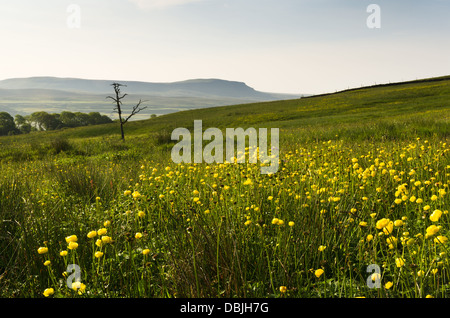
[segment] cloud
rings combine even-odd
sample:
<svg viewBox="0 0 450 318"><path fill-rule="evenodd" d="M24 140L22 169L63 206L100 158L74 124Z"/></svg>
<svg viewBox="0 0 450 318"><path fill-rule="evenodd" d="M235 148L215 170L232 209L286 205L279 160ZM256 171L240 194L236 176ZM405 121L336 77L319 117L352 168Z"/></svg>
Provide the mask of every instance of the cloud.
<svg viewBox="0 0 450 318"><path fill-rule="evenodd" d="M204 1L206 0L128 0L131 2L135 4L140 8L145 9L161 9L180 5L184 5L190 3Z"/></svg>

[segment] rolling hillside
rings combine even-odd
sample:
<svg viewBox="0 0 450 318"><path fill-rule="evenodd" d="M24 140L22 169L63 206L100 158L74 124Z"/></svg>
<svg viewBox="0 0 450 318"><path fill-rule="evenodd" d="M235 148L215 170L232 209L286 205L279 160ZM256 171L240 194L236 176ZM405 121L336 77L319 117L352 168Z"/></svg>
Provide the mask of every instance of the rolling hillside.
<svg viewBox="0 0 450 318"><path fill-rule="evenodd" d="M162 116L154 119L130 123L127 128L130 133L140 134L157 132L163 129L169 130L179 127L192 127L195 119L202 119L205 126L224 128L229 127L276 127L288 130L304 131L315 130L316 136L328 130L335 130L340 129L345 132L346 127L353 131L357 129L370 131L371 127L382 124L386 127L391 126L395 129L414 129L426 132L427 130L434 131L435 125L442 125L441 133L447 136L449 132L450 102L450 76L434 79L428 79L388 85L381 85L298 99L235 105L185 111ZM98 135L109 134L117 128L113 125L103 127L88 127L83 129L66 132L74 135ZM431 122L431 126L420 124L427 121Z"/></svg>
<svg viewBox="0 0 450 318"><path fill-rule="evenodd" d="M102 297L180 297L256 298L277 297L388 297L447 297L450 284L447 244L450 233L448 226L450 147L450 77L363 88L307 98L219 107L178 112L147 120L129 122L125 127L126 141L122 142L118 123L0 137L0 234L0 273L3 295L7 297ZM226 164L178 164L171 160L171 130L178 127L192 128L195 119L203 119L203 128L212 127L280 127L279 168L275 174L261 174L260 163ZM79 289L64 285L67 264L75 264L84 270ZM381 269L382 278L368 273L371 266ZM380 289L370 287L368 277L380 282Z"/></svg>
<svg viewBox="0 0 450 318"><path fill-rule="evenodd" d="M127 142L126 149L134 149L139 152L151 152L154 144L165 144L170 147L170 135L172 130L178 127L193 128L193 121L197 119L203 120L203 128L216 127L223 129L227 127L273 127L280 128L280 142L287 148L299 142L314 140L346 139L353 142L366 140L379 141L408 139L412 136L428 138L448 138L450 134L450 76L388 85L381 85L345 91L326 95L297 99L234 105L184 111L168 114L152 119L129 122L125 127ZM0 138L0 143L9 150L2 152L1 157L5 160L13 158L18 159L46 153L40 147L44 148L55 139L65 139L74 143L92 142L106 140L113 145L120 143L120 130L118 124L109 124L68 129L61 131L43 132ZM118 149L114 146L112 148L92 147L87 151L80 152L86 155L102 155L106 152L114 152ZM23 144L28 145L26 154L23 153Z"/></svg>
<svg viewBox="0 0 450 318"><path fill-rule="evenodd" d="M104 98L112 93L111 84L116 81L127 86L123 88L124 93L130 94L123 102L130 107L140 99L145 100L148 109L133 119L146 119L152 114L160 115L190 109L263 101L268 101L293 98L298 97L294 95L266 93L257 91L241 82L229 81L217 79L199 79L170 83L155 83L132 81L108 80L91 80L72 78L38 77L18 78L0 81L0 110L8 112L13 115L18 114L29 114L36 111L58 112L75 110L85 112L98 111L104 115L113 116L111 104Z"/></svg>

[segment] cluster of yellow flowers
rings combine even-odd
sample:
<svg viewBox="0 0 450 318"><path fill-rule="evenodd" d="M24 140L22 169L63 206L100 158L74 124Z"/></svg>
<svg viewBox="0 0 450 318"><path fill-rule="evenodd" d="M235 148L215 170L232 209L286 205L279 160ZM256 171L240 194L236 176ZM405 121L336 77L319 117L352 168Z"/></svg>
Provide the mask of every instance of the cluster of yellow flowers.
<svg viewBox="0 0 450 318"><path fill-rule="evenodd" d="M106 228L102 228L96 231L90 231L87 235L87 237L91 239L97 237L97 236L101 237L96 240L95 244L97 247L101 247L105 244L112 243L113 241L111 237L106 235L107 234L107 230ZM98 258L104 255L102 252L97 252L95 256ZM108 225L108 221L106 221L104 226Z"/></svg>
<svg viewBox="0 0 450 318"><path fill-rule="evenodd" d="M97 259L101 258L104 254L101 248L106 244L113 242L112 238L106 235L108 231L106 227L110 225L110 221L104 221L104 227L98 230L94 230L87 233L87 238L92 239L99 237L95 242L95 245L101 250L96 250L93 255ZM65 241L67 244L67 250L63 250L58 253L62 257L66 257L68 254L68 250L75 251L79 247L77 235L70 235L65 237ZM86 285L80 282L74 282L72 285L72 289L78 292L80 295L84 293L86 288ZM44 290L43 295L46 297L53 295L55 291L54 288L48 288ZM38 254L48 254L49 250L48 247L38 247ZM51 264L50 260L46 260L44 263L45 266L49 266ZM62 276L66 276L67 272L64 272Z"/></svg>
<svg viewBox="0 0 450 318"><path fill-rule="evenodd" d="M201 220L201 225L211 227L211 233L225 218L234 218L228 223L238 226L232 231L247 239L262 239L260 234L251 237L255 233L265 233L264 241L277 245L274 254L282 249L283 259L295 248L293 242L312 239L308 253L319 253L307 260L311 278L322 280L326 269L327 280L333 274L325 264L331 264L330 252L336 250L345 255L345 261L368 265L377 262L385 269L384 288L390 292L396 291L400 275L414 266L414 277L424 278L430 274L438 273L439 262L446 262L445 249L449 234L447 209L450 166L442 163L449 150L447 145L442 143L432 146L418 142L399 147L385 148L381 145L370 147L366 151L344 146L342 142L322 142L284 152L280 162L280 170L276 175L263 176L257 173L258 167L250 165L219 164L215 165L193 164L181 164L169 166L155 164L153 168L145 165L137 183L133 180L118 201L126 217L136 221L131 230L126 226L110 229L107 222L102 228L88 232L87 236L95 245L94 257L98 259L109 257L109 250L102 248L113 241L109 233L119 240L121 232L117 237L116 231L128 231L126 238L137 240L143 255L148 255L151 251L145 245L149 236L146 226L156 220L162 224L167 220L182 220L183 229L195 227L195 222ZM67 251L61 251L61 257L78 248L78 238L74 235L66 237ZM320 226L317 237L307 237L309 223L316 228ZM283 295L294 289L285 282L279 289ZM43 255L48 252L47 247L42 247L37 251ZM347 270L344 263L336 267ZM338 239L335 232L346 236ZM283 250L281 244L290 245Z"/></svg>

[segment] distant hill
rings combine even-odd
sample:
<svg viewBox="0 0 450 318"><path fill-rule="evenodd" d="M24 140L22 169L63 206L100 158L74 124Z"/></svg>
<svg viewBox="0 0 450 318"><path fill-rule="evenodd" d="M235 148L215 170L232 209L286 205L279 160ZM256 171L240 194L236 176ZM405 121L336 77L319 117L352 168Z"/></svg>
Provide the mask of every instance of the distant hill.
<svg viewBox="0 0 450 318"><path fill-rule="evenodd" d="M60 112L65 110L89 112L94 110L112 116L112 109L110 100L106 100L106 95L112 95L113 91L111 85L114 81L128 86L123 88L123 92L129 94L124 100L125 110L130 107L140 99L147 100L145 104L149 108L139 117L146 118L151 114L160 115L184 110L255 102L291 99L300 97L300 95L270 93L257 91L242 82L230 81L218 79L195 79L170 83L157 83L134 81L106 80L93 80L74 78L40 77L32 77L28 78L14 78L0 81L0 111L7 111L15 115L16 113L25 114L40 110L51 112Z"/></svg>
<svg viewBox="0 0 450 318"><path fill-rule="evenodd" d="M127 137L139 143L143 140L148 141L170 133L174 128L185 127L192 131L194 120L201 119L203 123L203 128L212 127L223 129L230 127L279 128L281 137L290 145L296 145L300 141L324 141L340 139L356 141L375 140L383 141L407 139L411 136L425 138L437 137L450 139L450 76L413 81L371 86L297 99L249 103L229 106L195 109L171 113L151 119L130 122L126 127ZM8 147L15 147L12 143L20 140L25 143L33 143L37 138L42 139L59 137L74 140L81 138L94 138L112 136L116 140L120 140L120 130L115 122L111 124L99 125L8 137L0 137L3 146L9 140ZM17 147L22 147L19 141Z"/></svg>

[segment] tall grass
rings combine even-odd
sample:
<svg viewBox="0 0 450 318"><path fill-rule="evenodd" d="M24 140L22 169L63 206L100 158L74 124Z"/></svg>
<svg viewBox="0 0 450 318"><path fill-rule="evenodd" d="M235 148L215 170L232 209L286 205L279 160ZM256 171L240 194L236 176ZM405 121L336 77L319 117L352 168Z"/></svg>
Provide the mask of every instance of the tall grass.
<svg viewBox="0 0 450 318"><path fill-rule="evenodd" d="M342 141L312 142L283 153L281 170L275 175L260 175L256 165L175 165L167 162L133 161L105 162L94 159L68 163L66 156L50 164L39 161L19 165L12 163L6 165L7 176L1 184L2 238L2 268L3 296L39 297L46 287L53 287L61 297L274 297L336 297L375 296L416 297L430 294L437 296L445 295L448 282L445 248L420 236L432 222L427 219L436 208L443 211L440 234L447 235L448 194L439 195L448 191L448 146L437 140L383 143L363 142L356 144ZM83 269L82 281L86 284L86 291L80 295L67 289L63 273L72 261ZM368 274L365 269L371 264L377 264L383 268L383 283L393 281L395 288L369 289L366 284ZM389 247L375 222L382 218L403 221L403 225L395 228L396 247ZM90 240L86 234L104 228L113 241L98 246L94 243L100 236ZM407 183L407 198L395 204L397 188ZM77 234L77 250L68 250L65 237ZM398 270L394 261L403 256L407 265ZM43 255L36 253L39 246L48 246L49 252ZM420 204L409 201L413 195L425 201ZM314 273L319 268L325 273L317 278ZM287 286L286 294L280 293L279 286ZM104 253L100 259L94 256L99 250ZM416 277L419 270L425 271L422 278ZM46 259L52 261L50 266L42 265ZM63 250L69 251L67 256L58 255ZM413 186L419 179L423 187ZM436 200L431 199L433 194L439 194ZM375 238L368 242L369 233ZM358 159L358 167L351 160ZM414 243L406 244L411 237Z"/></svg>
<svg viewBox="0 0 450 318"><path fill-rule="evenodd" d="M43 297L44 289L53 288L52 297L402 297L447 297L450 277L446 239L450 233L448 214L450 163L448 108L439 104L448 91L445 85L433 88L427 83L377 88L293 101L234 106L162 116L147 122L130 123L126 144L112 133L114 126L79 129L1 138L0 163L0 296L5 297ZM261 175L259 164L174 164L170 159L171 141L168 131L177 127L192 128L193 119L204 119L204 127L280 127L280 170L274 175ZM70 264L77 264L81 271L81 289L71 291L66 284L71 272L66 273ZM371 288L367 283L372 277L367 270L371 264L380 268L380 288ZM409 87L424 85L422 95ZM78 245L69 247L74 234ZM39 254L39 247L47 247L49 251ZM386 226L379 226L383 219L388 219Z"/></svg>

